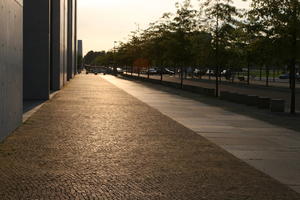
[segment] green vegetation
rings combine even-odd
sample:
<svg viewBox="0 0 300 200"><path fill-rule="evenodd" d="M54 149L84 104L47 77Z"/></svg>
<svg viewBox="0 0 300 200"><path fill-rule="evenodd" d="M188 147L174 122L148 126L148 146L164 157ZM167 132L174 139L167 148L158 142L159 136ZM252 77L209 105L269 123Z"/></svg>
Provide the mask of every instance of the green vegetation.
<svg viewBox="0 0 300 200"><path fill-rule="evenodd" d="M182 68L181 73L186 68L192 66L201 69L212 69L218 72L224 69L233 71L241 71L242 68L248 68L248 78L251 74L251 70L261 68L265 69L262 74L267 77L266 86L271 78L274 68L280 71L291 73L291 88L295 89L295 81L296 67L300 59L299 51L300 25L300 2L297 0L254 0L250 1L250 8L246 10L239 9L235 7L232 0L199 0L200 6L196 9L192 7L190 0L185 0L181 3L176 3L177 12L173 13L165 13L158 21L151 23L147 29L134 31L127 42L120 42L117 48L109 52L91 52L86 56L85 61L88 64L102 65L107 66L111 65L123 67L130 67L130 69L140 71L145 65L140 66L138 61L142 59L151 66L159 68L162 67L169 67Z"/></svg>
<svg viewBox="0 0 300 200"><path fill-rule="evenodd" d="M184 0L183 3L176 3L177 13L165 13L158 21L151 23L147 29L134 31L127 42L120 42L117 48L107 52L89 52L85 58L85 63L89 64L104 65L132 66L139 59L144 59L148 60L151 66L159 67L162 66L183 67L192 66L200 68L214 68L218 66L222 69L231 69L237 71L250 65L251 68L257 68L261 67L281 69L281 71L286 71L290 66L296 49L296 55L299 63L299 55L298 46L293 48L294 40L299 40L300 14L299 16L300 4L297 0L252 0L250 4L251 6L249 10L241 10L236 8L231 0L200 0L200 7L196 10L191 5L190 0ZM292 36L296 33L296 37Z"/></svg>

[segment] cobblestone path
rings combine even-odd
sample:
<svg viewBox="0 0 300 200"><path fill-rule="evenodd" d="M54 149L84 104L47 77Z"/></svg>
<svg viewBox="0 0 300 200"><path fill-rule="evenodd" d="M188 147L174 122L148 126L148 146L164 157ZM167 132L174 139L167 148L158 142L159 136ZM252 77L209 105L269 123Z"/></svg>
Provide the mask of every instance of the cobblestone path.
<svg viewBox="0 0 300 200"><path fill-rule="evenodd" d="M98 76L86 75L79 75L8 138L0 144L0 199L110 199L131 200L138 199L237 200L291 200L300 199L299 194L244 163L210 142L119 89Z"/></svg>

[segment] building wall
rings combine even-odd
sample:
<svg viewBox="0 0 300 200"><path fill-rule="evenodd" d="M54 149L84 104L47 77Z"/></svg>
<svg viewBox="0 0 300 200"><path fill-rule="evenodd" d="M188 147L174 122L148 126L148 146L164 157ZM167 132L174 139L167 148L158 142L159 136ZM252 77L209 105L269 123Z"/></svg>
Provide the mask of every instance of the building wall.
<svg viewBox="0 0 300 200"><path fill-rule="evenodd" d="M49 99L50 89L57 90L61 88L67 82L68 64L69 59L73 77L75 70L76 48L76 16L76 8L71 5L76 5L76 0L0 0L0 141L19 126L22 122L23 108L23 100L45 100Z"/></svg>
<svg viewBox="0 0 300 200"><path fill-rule="evenodd" d="M62 77L63 75L63 81L65 85L67 82L67 66L68 50L67 52L68 46L67 40L68 34L68 28L67 24L68 16L68 0L63 0L61 1L63 10L61 11L63 12L62 16L61 25L63 28L63 36L61 37L61 41L63 48L61 51L61 55L63 56L63 59L61 60L64 67Z"/></svg>
<svg viewBox="0 0 300 200"><path fill-rule="evenodd" d="M77 45L77 58L78 56L77 61L78 62L80 63L77 63L77 71L78 69L80 73L83 69L84 68L83 63L83 42L82 40L78 40Z"/></svg>
<svg viewBox="0 0 300 200"><path fill-rule="evenodd" d="M64 77L66 76L67 62L66 63L67 55L67 46L65 41L66 37L65 19L67 14L67 12L65 8L65 0L52 0L51 3L51 21L52 19L51 26L51 31L52 35L51 40L51 47L52 45L51 52L52 53L51 60L52 58L51 67L51 71L53 80L51 82L51 89L55 91L61 89L64 85L66 82Z"/></svg>
<svg viewBox="0 0 300 200"><path fill-rule="evenodd" d="M76 60L76 30L75 32L76 26L76 20L75 16L76 12L76 1L74 0L68 0L68 39L67 43L68 47L68 58L67 79L69 80L73 78L76 71L75 72Z"/></svg>
<svg viewBox="0 0 300 200"><path fill-rule="evenodd" d="M62 43L65 50L64 50L60 53L63 54L64 59L62 60L64 67L62 77L63 75L64 84L67 83L68 78L67 80L68 62L68 0L64 0L62 1L63 7L63 11L64 13L62 17L62 22L63 31L63 35L61 38L61 43Z"/></svg>
<svg viewBox="0 0 300 200"><path fill-rule="evenodd" d="M19 126L22 122L22 116L23 112L22 105L22 54L23 49L22 34L22 18L23 2L20 0L0 0L0 141L4 138L11 132Z"/></svg>
<svg viewBox="0 0 300 200"><path fill-rule="evenodd" d="M76 62L77 58L76 53L76 13L76 0L24 0L24 100L46 100L49 98L50 90L55 91L61 89L68 80L72 79L76 72Z"/></svg>
<svg viewBox="0 0 300 200"><path fill-rule="evenodd" d="M78 18L77 9L77 0L74 0L74 11L73 15L74 25L74 36L73 40L75 48L74 49L74 76L78 73L78 52L77 35L77 16Z"/></svg>
<svg viewBox="0 0 300 200"><path fill-rule="evenodd" d="M78 51L78 56L83 57L83 41L82 40L78 40L78 46L77 53Z"/></svg>
<svg viewBox="0 0 300 200"><path fill-rule="evenodd" d="M24 47L23 78L24 100L45 100L49 99L50 89L50 27L50 16L51 7L50 0L24 0Z"/></svg>

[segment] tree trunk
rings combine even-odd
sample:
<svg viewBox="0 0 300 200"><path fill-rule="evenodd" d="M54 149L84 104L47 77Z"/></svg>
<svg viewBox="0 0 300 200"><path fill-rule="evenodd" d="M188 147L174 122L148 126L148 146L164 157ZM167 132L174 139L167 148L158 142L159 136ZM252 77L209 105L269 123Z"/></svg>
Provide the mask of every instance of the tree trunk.
<svg viewBox="0 0 300 200"><path fill-rule="evenodd" d="M296 57L294 57L291 62L291 70L290 74L291 84L291 106L290 111L293 115L296 111Z"/></svg>
<svg viewBox="0 0 300 200"><path fill-rule="evenodd" d="M266 85L268 88L269 84L269 67L267 64L266 69Z"/></svg>
<svg viewBox="0 0 300 200"><path fill-rule="evenodd" d="M273 82L275 82L276 76L276 70L274 66L273 68Z"/></svg>
<svg viewBox="0 0 300 200"><path fill-rule="evenodd" d="M192 79L194 79L194 72L195 68L193 66L192 68Z"/></svg>
<svg viewBox="0 0 300 200"><path fill-rule="evenodd" d="M181 67L181 73L180 71L181 77L181 89L183 89L183 67Z"/></svg>
<svg viewBox="0 0 300 200"><path fill-rule="evenodd" d="M147 79L151 78L150 77L149 67L147 67Z"/></svg>
<svg viewBox="0 0 300 200"><path fill-rule="evenodd" d="M138 77L140 77L140 68L138 66Z"/></svg>
<svg viewBox="0 0 300 200"><path fill-rule="evenodd" d="M202 79L202 71L198 72L201 73L199 75L199 79Z"/></svg>
<svg viewBox="0 0 300 200"><path fill-rule="evenodd" d="M290 110L291 114L295 114L296 112L296 68L297 50L297 26L296 28L297 20L297 1L294 1L293 4L293 21L292 40L291 53L292 57L291 60L291 64L290 68L291 68L290 72L291 88L291 105Z"/></svg>
<svg viewBox="0 0 300 200"><path fill-rule="evenodd" d="M219 77L218 79L219 75L219 63L220 65L219 60L219 8L218 10L219 6L218 4L217 7L217 11L216 18L217 16L216 23L216 69L215 73L216 77L216 86L215 90L216 90L215 96L218 97L219 97Z"/></svg>
<svg viewBox="0 0 300 200"><path fill-rule="evenodd" d="M260 66L260 82L262 79L262 66Z"/></svg>
<svg viewBox="0 0 300 200"><path fill-rule="evenodd" d="M247 66L247 84L250 85L250 64L248 59Z"/></svg>
<svg viewBox="0 0 300 200"><path fill-rule="evenodd" d="M216 89L215 87L216 91L216 95L215 93L216 97L219 97L219 67L217 64L216 69L216 74L215 72L216 78Z"/></svg>

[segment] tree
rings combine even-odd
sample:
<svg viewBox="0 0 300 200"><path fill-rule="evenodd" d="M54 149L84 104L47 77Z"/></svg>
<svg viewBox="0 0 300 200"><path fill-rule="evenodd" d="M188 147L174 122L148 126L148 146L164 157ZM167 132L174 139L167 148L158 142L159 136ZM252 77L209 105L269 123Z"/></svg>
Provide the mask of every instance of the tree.
<svg viewBox="0 0 300 200"><path fill-rule="evenodd" d="M201 4L201 10L200 14L204 17L204 21L206 25L205 27L206 31L212 35L212 42L213 48L215 52L215 64L216 86L216 96L219 97L219 85L220 65L222 65L222 59L224 62L224 57L222 58L220 57L222 51L222 55L227 55L223 53L225 53L227 48L229 48L230 42L227 36L229 36L231 31L235 28L236 19L239 15L238 11L234 5L232 0L200 0Z"/></svg>
<svg viewBox="0 0 300 200"><path fill-rule="evenodd" d="M288 60L289 69L290 73L291 101L291 105L290 112L295 114L295 90L296 68L297 55L299 55L299 50L297 47L297 41L299 37L300 21L300 2L297 0L253 0L251 4L251 14L256 20L260 27L260 31L265 38L273 43L278 43L278 41L285 41L286 45L280 47L289 53L287 54L282 54L287 57L281 59Z"/></svg>
<svg viewBox="0 0 300 200"><path fill-rule="evenodd" d="M183 86L183 73L184 69L186 72L186 66L190 64L192 59L191 44L189 38L197 26L196 25L196 19L195 21L196 14L196 10L192 9L192 6L190 0L184 0L182 4L176 2L176 6L177 10L174 18L173 19L173 23L171 23L171 31L173 31L173 34L169 35L171 36L173 41L174 47L171 49L174 56L173 59L180 67L181 69L181 89Z"/></svg>
<svg viewBox="0 0 300 200"><path fill-rule="evenodd" d="M90 51L85 55L84 59L85 63L86 64L90 65L94 63L95 59L99 56L105 55L105 51L96 52L92 51Z"/></svg>

